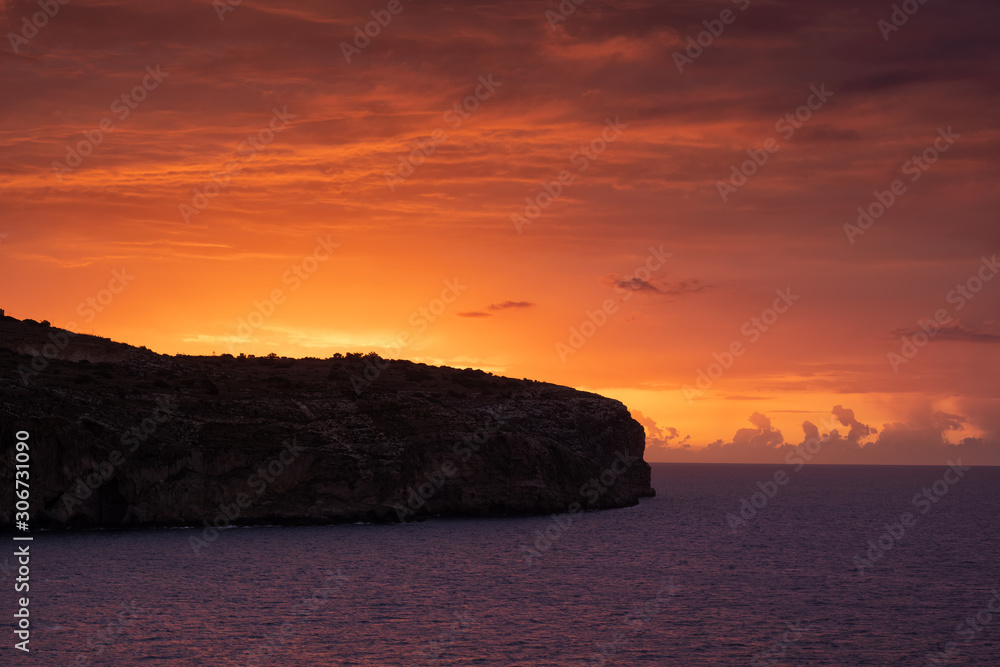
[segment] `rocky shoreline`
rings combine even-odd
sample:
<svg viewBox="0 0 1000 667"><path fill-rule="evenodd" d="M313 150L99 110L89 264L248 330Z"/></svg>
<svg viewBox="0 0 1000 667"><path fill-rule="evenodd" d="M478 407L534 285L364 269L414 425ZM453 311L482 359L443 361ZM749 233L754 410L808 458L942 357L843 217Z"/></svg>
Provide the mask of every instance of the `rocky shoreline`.
<svg viewBox="0 0 1000 667"><path fill-rule="evenodd" d="M561 513L576 504L586 510L633 506L641 497L654 495L644 452L644 431L619 401L551 384L500 377L477 370L429 366L359 354L312 359L169 356L28 321L0 317L0 431L6 451L0 464L0 495L13 498L15 432L28 432L31 455L31 523L34 528L118 528L415 521L434 516L501 516ZM14 520L12 503L0 503L0 517L8 526Z"/></svg>

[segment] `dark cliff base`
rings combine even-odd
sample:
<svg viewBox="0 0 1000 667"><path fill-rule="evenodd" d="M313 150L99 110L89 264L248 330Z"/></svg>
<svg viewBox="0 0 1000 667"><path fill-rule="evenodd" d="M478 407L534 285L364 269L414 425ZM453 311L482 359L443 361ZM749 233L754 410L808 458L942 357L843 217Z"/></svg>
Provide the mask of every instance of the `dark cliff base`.
<svg viewBox="0 0 1000 667"><path fill-rule="evenodd" d="M645 433L621 402L555 385L495 376L483 372L384 360L373 355L310 359L161 356L147 350L6 317L0 320L0 498L13 498L15 434L29 432L32 528L113 528L216 524L298 524L411 521L430 516L500 516L565 512L571 508L602 509L635 505L640 497L653 495L649 466L642 460ZM0 502L0 519L9 526L14 518L11 501Z"/></svg>

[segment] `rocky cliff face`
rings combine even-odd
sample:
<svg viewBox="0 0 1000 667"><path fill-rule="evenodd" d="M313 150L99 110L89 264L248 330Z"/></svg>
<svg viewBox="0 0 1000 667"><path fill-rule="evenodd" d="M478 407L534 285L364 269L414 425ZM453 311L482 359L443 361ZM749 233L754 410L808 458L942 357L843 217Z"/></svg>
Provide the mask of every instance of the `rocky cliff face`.
<svg viewBox="0 0 1000 667"><path fill-rule="evenodd" d="M117 527L413 520L436 515L488 516L564 512L575 505L583 509L624 507L652 494L649 466L642 460L645 433L621 402L559 386L494 376L479 371L430 366L357 355L331 359L169 357L96 338L6 318L0 321L0 434L4 448L0 472L0 520L13 521L13 445L16 431L30 433L32 527Z"/></svg>

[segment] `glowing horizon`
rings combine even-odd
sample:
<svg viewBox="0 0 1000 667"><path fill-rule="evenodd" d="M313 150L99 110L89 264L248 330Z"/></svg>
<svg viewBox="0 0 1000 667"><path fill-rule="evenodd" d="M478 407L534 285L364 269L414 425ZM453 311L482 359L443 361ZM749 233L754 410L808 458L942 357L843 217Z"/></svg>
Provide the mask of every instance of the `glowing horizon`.
<svg viewBox="0 0 1000 667"><path fill-rule="evenodd" d="M897 30L884 27L892 7L860 3L807 9L791 3L722 2L668 7L616 0L560 13L559 3L398 3L345 3L335 12L322 3L104 2L73 0L28 38L5 40L3 81L6 89L0 145L0 272L7 315L50 322L168 354L254 353L321 357L357 351L569 385L623 400L647 428L647 461L781 461L784 445L804 442L803 422L839 431L815 462L942 463L959 454L965 463L1000 464L1000 356L997 168L995 6L980 1L958 7L925 5ZM3 34L21 35L38 2L3 2ZM378 19L363 47L357 30Z"/></svg>

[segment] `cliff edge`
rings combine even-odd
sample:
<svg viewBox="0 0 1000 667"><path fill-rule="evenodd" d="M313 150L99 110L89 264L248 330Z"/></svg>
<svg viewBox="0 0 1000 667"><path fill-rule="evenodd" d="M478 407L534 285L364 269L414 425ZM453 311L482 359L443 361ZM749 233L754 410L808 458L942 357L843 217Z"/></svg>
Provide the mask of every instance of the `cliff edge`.
<svg viewBox="0 0 1000 667"><path fill-rule="evenodd" d="M652 494L649 465L643 459L644 431L619 401L551 384L500 377L477 370L436 367L358 354L322 359L165 356L98 337L76 334L32 321L0 317L0 498L14 496L14 441L18 431L29 435L32 528L316 523L409 521L430 516L503 516L624 507ZM14 518L13 502L0 502L0 519L9 526Z"/></svg>

